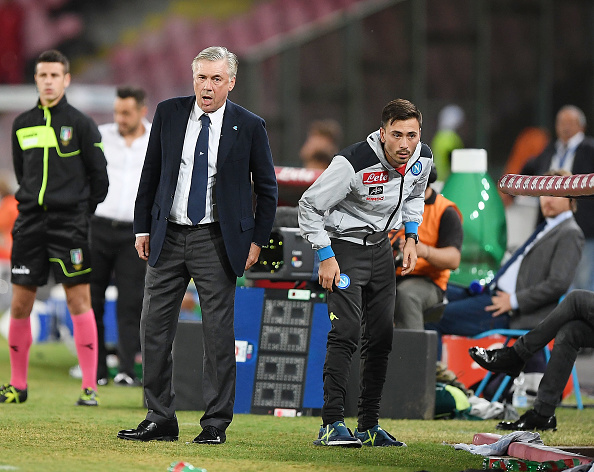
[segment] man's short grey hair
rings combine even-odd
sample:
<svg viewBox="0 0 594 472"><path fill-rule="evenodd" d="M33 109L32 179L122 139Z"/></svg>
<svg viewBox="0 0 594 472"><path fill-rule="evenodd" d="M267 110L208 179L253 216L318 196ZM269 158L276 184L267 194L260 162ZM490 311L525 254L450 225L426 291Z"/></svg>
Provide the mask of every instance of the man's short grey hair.
<svg viewBox="0 0 594 472"><path fill-rule="evenodd" d="M570 111L576 114L577 116L579 125L584 129L585 129L587 124L586 119L586 117L584 113L581 109L574 105L565 105L560 109L558 113L560 113L564 111Z"/></svg>
<svg viewBox="0 0 594 472"><path fill-rule="evenodd" d="M214 61L218 61L223 59L227 60L229 78L232 79L236 77L238 66L238 60L237 56L226 48L221 46L212 46L203 50L196 56L192 62L192 72L195 73L197 68L197 63L202 60Z"/></svg>

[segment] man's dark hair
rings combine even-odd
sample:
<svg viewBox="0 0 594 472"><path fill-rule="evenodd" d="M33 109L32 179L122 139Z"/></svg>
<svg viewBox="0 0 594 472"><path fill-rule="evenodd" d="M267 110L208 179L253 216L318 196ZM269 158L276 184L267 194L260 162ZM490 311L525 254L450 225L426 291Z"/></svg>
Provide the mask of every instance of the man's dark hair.
<svg viewBox="0 0 594 472"><path fill-rule="evenodd" d="M129 86L122 86L117 88L117 97L123 99L128 98L132 98L137 102L138 107L143 107L146 103L146 94L145 90L139 87Z"/></svg>
<svg viewBox="0 0 594 472"><path fill-rule="evenodd" d="M48 50L41 53L36 60L35 65L35 71L38 63L59 63L63 64L64 68L64 74L68 74L70 71L70 65L69 61L66 56L57 50Z"/></svg>
<svg viewBox="0 0 594 472"><path fill-rule="evenodd" d="M381 127L385 129L390 124L394 121L404 121L412 118L417 119L420 128L422 125L422 114L414 104L407 100L403 99L395 99L388 103L383 109L381 119Z"/></svg>

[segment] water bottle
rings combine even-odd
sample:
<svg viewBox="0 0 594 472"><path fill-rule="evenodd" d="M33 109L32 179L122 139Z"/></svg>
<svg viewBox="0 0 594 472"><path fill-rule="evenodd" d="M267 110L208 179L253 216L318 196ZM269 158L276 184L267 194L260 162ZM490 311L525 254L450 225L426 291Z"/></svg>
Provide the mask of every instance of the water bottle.
<svg viewBox="0 0 594 472"><path fill-rule="evenodd" d="M445 183L441 193L457 205L463 217L463 225L464 237L459 268L451 272L450 281L468 287L475 279L484 286L489 284L497 271L507 246L507 231L504 206L495 184L487 172L487 152L483 149L455 149L452 153L452 172Z"/></svg>
<svg viewBox="0 0 594 472"><path fill-rule="evenodd" d="M526 390L525 377L523 371L514 380L514 389L512 399L512 403L514 407L519 408L525 408L528 406L527 401L527 394Z"/></svg>
<svg viewBox="0 0 594 472"><path fill-rule="evenodd" d="M485 287L480 281L475 279L469 284L468 289L467 289L470 294L475 295L481 294L484 291Z"/></svg>

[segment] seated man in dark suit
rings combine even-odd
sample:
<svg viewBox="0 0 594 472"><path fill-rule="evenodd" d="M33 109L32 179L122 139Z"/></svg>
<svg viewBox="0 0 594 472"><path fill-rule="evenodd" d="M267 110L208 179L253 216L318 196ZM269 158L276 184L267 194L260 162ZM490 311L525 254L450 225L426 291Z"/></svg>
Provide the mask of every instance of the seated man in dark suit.
<svg viewBox="0 0 594 472"><path fill-rule="evenodd" d="M533 409L528 410L516 422L500 422L496 428L506 430L543 430L556 429L555 409L559 405L564 388L568 380L579 351L583 347L594 347L594 292L574 290L534 329L522 336L510 347L492 350L476 347L469 348L470 356L480 365L486 369L515 377L519 374L527 360L555 338L555 344L539 387Z"/></svg>
<svg viewBox="0 0 594 472"><path fill-rule="evenodd" d="M472 294L463 287L448 286L447 295L448 303L438 323L425 323L425 328L436 330L440 336L446 334L473 336L491 329L532 329L556 307L561 296L566 293L573 279L577 265L580 260L584 237L572 214L575 209L575 200L562 197L541 196L540 201L541 210L546 220L500 269L487 287L480 294ZM556 175L568 175L567 171L559 171L549 174Z"/></svg>

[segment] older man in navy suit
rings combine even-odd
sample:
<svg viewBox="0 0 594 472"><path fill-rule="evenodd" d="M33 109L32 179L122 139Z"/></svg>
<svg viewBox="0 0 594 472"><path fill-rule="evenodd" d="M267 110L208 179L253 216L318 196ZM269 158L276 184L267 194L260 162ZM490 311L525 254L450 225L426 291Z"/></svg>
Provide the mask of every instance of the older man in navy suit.
<svg viewBox="0 0 594 472"><path fill-rule="evenodd" d="M172 348L181 302L189 282L192 277L199 293L202 312L205 352L203 382L203 395L206 406L201 422L202 431L192 442L200 444L220 444L226 441L225 430L232 421L235 390L234 298L236 278L257 261L261 246L267 243L274 219L277 201L277 187L273 163L264 121L259 117L228 100L228 94L235 86L238 58L224 47L209 47L198 54L192 64L195 96L175 98L160 103L156 110L136 201L134 220L135 244L139 257L148 261L141 326L144 390L148 413L136 429L123 430L118 433L118 438L143 441L158 440L173 441L179 439L172 384Z"/></svg>

